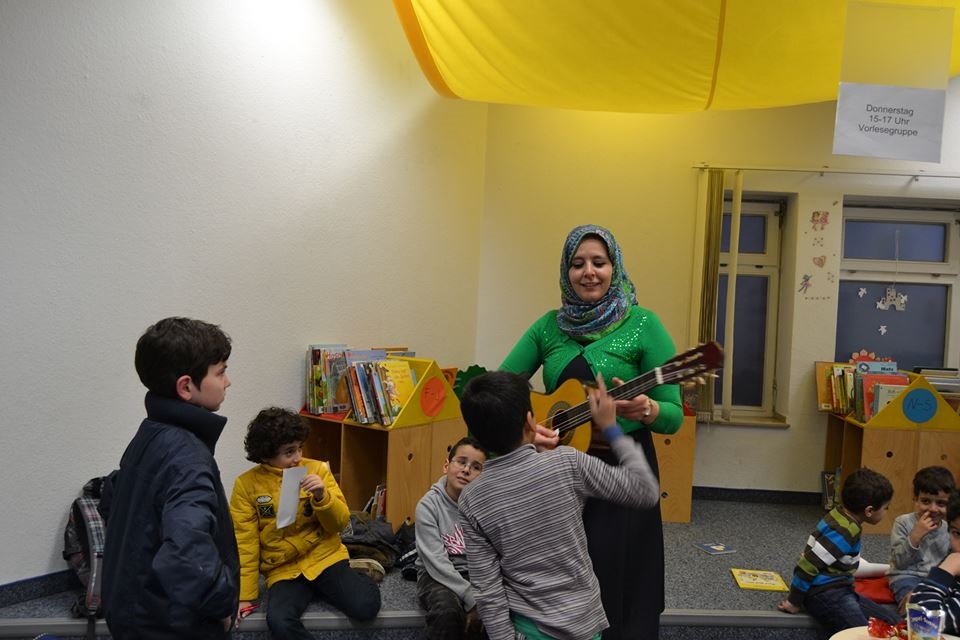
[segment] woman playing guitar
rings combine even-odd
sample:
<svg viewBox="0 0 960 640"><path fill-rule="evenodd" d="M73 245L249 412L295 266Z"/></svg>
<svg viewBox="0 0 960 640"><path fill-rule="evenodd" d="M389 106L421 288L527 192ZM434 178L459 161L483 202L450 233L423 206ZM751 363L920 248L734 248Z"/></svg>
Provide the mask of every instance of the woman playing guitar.
<svg viewBox="0 0 960 640"><path fill-rule="evenodd" d="M675 355L674 343L654 312L637 305L635 290L623 266L620 249L610 230L590 224L572 229L564 244L560 265L561 309L548 311L527 330L499 368L530 377L542 365L545 388L549 394L569 378L591 382L598 372L617 385L657 368ZM658 638L659 617L664 607L664 568L662 523L659 504L648 510L637 510L601 501L588 501L583 514L591 560L600 585L602 602L611 627L602 634L605 640L624 638ZM678 431L683 417L678 385L664 383L634 397L617 401L617 419L624 431L639 442L654 473L659 474L651 431L668 434ZM556 446L558 438L551 429L542 426L536 443L544 447ZM616 460L600 446L592 446L587 451L616 465Z"/></svg>

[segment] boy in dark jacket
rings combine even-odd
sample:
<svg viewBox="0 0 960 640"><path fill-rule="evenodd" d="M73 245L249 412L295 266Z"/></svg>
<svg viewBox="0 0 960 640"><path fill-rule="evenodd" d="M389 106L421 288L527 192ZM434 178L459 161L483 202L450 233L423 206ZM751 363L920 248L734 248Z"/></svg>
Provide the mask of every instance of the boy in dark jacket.
<svg viewBox="0 0 960 640"><path fill-rule="evenodd" d="M160 640L170 638L212 639L226 637L234 625L239 599L239 560L229 508L213 453L227 419L216 414L231 383L225 371L231 350L229 337L217 326L193 319L175 317L164 319L149 327L137 343L135 359L136 372L148 390L145 401L147 416L124 453L114 485L105 539L103 597L106 621L114 639Z"/></svg>

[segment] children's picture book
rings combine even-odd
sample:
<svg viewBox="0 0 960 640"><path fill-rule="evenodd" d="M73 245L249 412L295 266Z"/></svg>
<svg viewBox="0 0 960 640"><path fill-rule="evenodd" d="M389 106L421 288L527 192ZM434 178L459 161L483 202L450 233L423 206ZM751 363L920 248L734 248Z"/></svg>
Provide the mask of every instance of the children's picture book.
<svg viewBox="0 0 960 640"><path fill-rule="evenodd" d="M412 395L415 387L412 371L407 361L396 359L379 360L377 364L381 375L381 379L390 408L391 413L395 418Z"/></svg>
<svg viewBox="0 0 960 640"><path fill-rule="evenodd" d="M862 375L863 395L863 406L864 410L863 421L869 421L878 410L875 400L876 388L878 384L907 386L909 383L909 379L906 374L898 373L869 373Z"/></svg>
<svg viewBox="0 0 960 640"><path fill-rule="evenodd" d="M736 550L723 543L715 542L709 542L707 543L693 543L693 546L711 555L721 555L735 553Z"/></svg>
<svg viewBox="0 0 960 640"><path fill-rule="evenodd" d="M828 412L833 411L833 396L831 383L833 375L833 362L817 361L815 364L815 369L817 396L818 410Z"/></svg>
<svg viewBox="0 0 960 640"><path fill-rule="evenodd" d="M325 372L325 366L327 358L330 353L341 352L346 348L346 344L310 344L307 351L307 412L314 414L331 413L336 411L329 404L332 394L328 386L328 377Z"/></svg>
<svg viewBox="0 0 960 640"><path fill-rule="evenodd" d="M891 402L897 398L907 387L907 385L878 383L874 387L874 398L871 407L871 416L877 414Z"/></svg>
<svg viewBox="0 0 960 640"><path fill-rule="evenodd" d="M329 413L339 413L348 411L350 407L350 398L345 376L347 366L344 351L330 351L326 356L324 363L324 370L326 393L323 411Z"/></svg>
<svg viewBox="0 0 960 640"><path fill-rule="evenodd" d="M789 592L789 589L780 575L776 572L765 570L753 570L747 569L731 568L731 571L738 585L742 589L777 591Z"/></svg>

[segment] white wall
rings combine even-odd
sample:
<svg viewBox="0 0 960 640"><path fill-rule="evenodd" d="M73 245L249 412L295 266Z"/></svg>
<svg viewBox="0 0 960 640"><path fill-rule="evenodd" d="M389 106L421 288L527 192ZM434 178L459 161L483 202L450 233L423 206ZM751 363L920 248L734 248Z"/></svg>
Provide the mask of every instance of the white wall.
<svg viewBox="0 0 960 640"><path fill-rule="evenodd" d="M960 81L954 79L950 88L941 164L911 163L831 155L835 103L766 110L672 115L632 115L491 106L488 125L487 176L481 264L477 354L479 363L495 368L529 324L548 309L559 305L559 252L566 234L574 225L593 222L612 228L623 248L626 267L637 287L639 302L657 311L680 349L695 343L689 324L692 285L701 275L693 272L691 256L701 249L693 245L698 163L777 167L837 167L900 170L923 169L930 173L960 170ZM833 360L843 195L885 194L912 197L960 197L960 180L791 173L748 172L744 189L789 194L791 205L784 231L779 366L777 409L788 418L790 429L699 425L694 482L698 486L817 491L823 457L825 420L816 410L812 361ZM801 274L811 271L814 254L831 257L806 298L797 291ZM810 212L823 209L832 212L822 248L812 246Z"/></svg>
<svg viewBox="0 0 960 640"><path fill-rule="evenodd" d="M87 478L112 470L143 415L141 386L132 367L135 341L149 324L167 315L187 315L218 323L234 338L230 387L222 412L231 419L216 451L227 489L246 466L241 439L246 422L265 404L301 406L303 355L309 342L402 343L447 365L464 366L473 362L487 106L438 98L422 77L389 2L220 0L159 2L46 0L0 3L0 367L2 454L1 584L64 569L60 553L66 508Z"/></svg>

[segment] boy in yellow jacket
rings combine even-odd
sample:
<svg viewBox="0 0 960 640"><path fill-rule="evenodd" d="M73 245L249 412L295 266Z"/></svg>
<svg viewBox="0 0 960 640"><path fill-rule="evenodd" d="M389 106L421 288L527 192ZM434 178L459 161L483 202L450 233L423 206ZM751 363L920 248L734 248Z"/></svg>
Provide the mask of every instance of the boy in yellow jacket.
<svg viewBox="0 0 960 640"><path fill-rule="evenodd" d="M273 406L261 411L249 425L244 444L248 459L259 464L236 479L230 505L240 556L240 619L259 596L258 583L260 573L264 574L269 597L266 617L273 639L312 638L300 621L313 595L318 595L350 617L359 620L367 620L376 616L381 606L380 589L370 578L350 568L347 548L341 542L340 533L349 520L349 510L345 498L327 464L303 457L301 447L309 432L296 413ZM300 484L300 499L295 522L280 529L276 526L283 469L305 465L307 472Z"/></svg>

